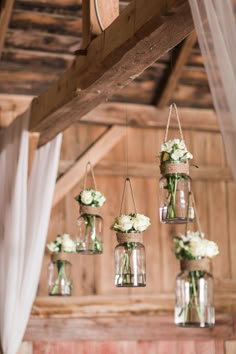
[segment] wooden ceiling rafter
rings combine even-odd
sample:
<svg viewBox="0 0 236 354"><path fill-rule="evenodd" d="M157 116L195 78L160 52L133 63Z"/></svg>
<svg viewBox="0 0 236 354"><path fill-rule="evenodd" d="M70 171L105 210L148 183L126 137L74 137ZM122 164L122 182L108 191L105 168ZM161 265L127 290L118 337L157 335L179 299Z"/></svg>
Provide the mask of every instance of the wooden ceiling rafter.
<svg viewBox="0 0 236 354"><path fill-rule="evenodd" d="M165 81L160 94L156 99L156 104L158 108L162 108L166 106L169 102L171 98L179 80L181 76L183 68L186 63L197 40L197 35L194 30L183 42L178 54L175 60L174 64L172 64L172 57L170 60L170 66L167 74L165 78Z"/></svg>
<svg viewBox="0 0 236 354"><path fill-rule="evenodd" d="M0 60L1 58L5 40L6 34L9 24L10 19L12 12L14 1L15 0L6 0L0 2Z"/></svg>
<svg viewBox="0 0 236 354"><path fill-rule="evenodd" d="M79 158L69 170L58 180L56 184L52 206L53 207L82 179L88 161L90 161L94 167L98 161L102 158L119 142L121 138L125 135L126 131L125 127L115 126L108 128L106 132L94 142L91 145Z"/></svg>
<svg viewBox="0 0 236 354"><path fill-rule="evenodd" d="M50 86L48 90L33 100L32 104L30 124L30 131L41 132L39 145L44 144L73 123L79 120L86 114L136 77L168 50L173 47L189 34L194 29L190 9L187 0L162 0L157 4L152 0L137 0L130 3L114 22L90 44L86 56L79 56L74 63L56 83ZM171 30L172 35L168 36Z"/></svg>

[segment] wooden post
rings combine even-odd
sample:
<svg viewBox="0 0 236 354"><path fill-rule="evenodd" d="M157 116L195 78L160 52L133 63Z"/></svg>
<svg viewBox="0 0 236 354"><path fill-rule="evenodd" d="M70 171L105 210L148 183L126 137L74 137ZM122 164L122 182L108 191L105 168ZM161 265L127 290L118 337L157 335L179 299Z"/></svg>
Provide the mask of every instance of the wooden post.
<svg viewBox="0 0 236 354"><path fill-rule="evenodd" d="M29 143L29 147L28 164L28 179L30 176L33 164L33 162L35 154L37 148L40 135L39 133L35 132L31 133L30 132Z"/></svg>
<svg viewBox="0 0 236 354"><path fill-rule="evenodd" d="M102 33L115 19L115 18L119 16L119 0L83 0L82 6L83 8L83 41L82 48L87 48L93 38Z"/></svg>

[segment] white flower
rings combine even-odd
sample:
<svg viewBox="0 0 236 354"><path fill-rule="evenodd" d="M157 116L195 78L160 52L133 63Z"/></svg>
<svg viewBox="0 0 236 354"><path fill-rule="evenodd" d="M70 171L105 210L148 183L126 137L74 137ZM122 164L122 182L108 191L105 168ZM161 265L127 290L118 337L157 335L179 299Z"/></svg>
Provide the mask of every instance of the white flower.
<svg viewBox="0 0 236 354"><path fill-rule="evenodd" d="M150 218L145 216L141 214L136 214L133 220L133 226L136 231L141 232L145 231L150 224Z"/></svg>
<svg viewBox="0 0 236 354"><path fill-rule="evenodd" d="M189 247L191 255L194 257L206 257L211 258L218 254L219 253L218 246L213 241L205 240L207 239L202 239L198 241L195 239L196 240L191 240L190 243Z"/></svg>
<svg viewBox="0 0 236 354"><path fill-rule="evenodd" d="M141 232L145 231L150 224L150 219L142 214L137 214L131 213L127 215L121 215L118 217L116 217L114 222L112 226L111 227L112 230L124 232Z"/></svg>
<svg viewBox="0 0 236 354"><path fill-rule="evenodd" d="M50 242L52 243L47 244L47 248L52 252L56 252L56 248L57 248L56 244L54 242Z"/></svg>
<svg viewBox="0 0 236 354"><path fill-rule="evenodd" d="M88 205L92 203L93 199L93 198L91 190L83 190L80 194L81 201L83 204Z"/></svg>
<svg viewBox="0 0 236 354"><path fill-rule="evenodd" d="M60 235L58 235L55 241L58 245L62 243L62 239Z"/></svg>
<svg viewBox="0 0 236 354"><path fill-rule="evenodd" d="M62 252L75 252L76 250L76 246L74 241L67 237L63 239L62 244Z"/></svg>
<svg viewBox="0 0 236 354"><path fill-rule="evenodd" d="M175 161L179 161L183 158L182 157L187 153L183 150L176 149L172 154L171 152L171 158Z"/></svg>
<svg viewBox="0 0 236 354"><path fill-rule="evenodd" d="M95 201L97 201L99 206L102 206L106 200L106 199L102 193L98 191L95 191L95 198L94 196Z"/></svg>
<svg viewBox="0 0 236 354"><path fill-rule="evenodd" d="M219 250L217 244L215 242L207 240L202 240L202 244L203 242L205 246L205 257L211 258L218 254L219 254Z"/></svg>
<svg viewBox="0 0 236 354"><path fill-rule="evenodd" d="M54 241L48 244L47 243L47 248L52 252L76 252L76 243L72 240L71 239L69 234L61 234L63 235L58 235Z"/></svg>
<svg viewBox="0 0 236 354"><path fill-rule="evenodd" d="M189 153L183 140L177 139L173 139L161 144L161 151L159 154L160 157L165 159L162 161L182 161L184 162L193 158L192 154L190 153ZM167 153L168 155L164 154Z"/></svg>
<svg viewBox="0 0 236 354"><path fill-rule="evenodd" d="M118 217L117 218L117 224L119 228L119 230L123 232L127 232L132 229L133 225L133 223L132 218L128 215L122 215Z"/></svg>

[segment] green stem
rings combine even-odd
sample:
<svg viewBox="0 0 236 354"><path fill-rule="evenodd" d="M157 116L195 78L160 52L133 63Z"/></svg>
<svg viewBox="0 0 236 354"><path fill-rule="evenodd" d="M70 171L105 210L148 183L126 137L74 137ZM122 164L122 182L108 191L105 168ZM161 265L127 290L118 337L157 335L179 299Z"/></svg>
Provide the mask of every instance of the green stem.
<svg viewBox="0 0 236 354"><path fill-rule="evenodd" d="M84 216L85 222L86 220L86 225L84 237L85 242L91 243L91 245L92 251L97 252L102 252L102 244L98 238L96 234L96 229L95 225L96 221L96 216L94 215L85 214ZM91 241L93 242L90 242L89 238L91 238Z"/></svg>
<svg viewBox="0 0 236 354"><path fill-rule="evenodd" d="M199 305L198 303L197 292L195 277L195 273L194 275L193 272L190 272L191 281L193 293L193 296L194 302L198 316L200 321L201 321L201 315Z"/></svg>
<svg viewBox="0 0 236 354"><path fill-rule="evenodd" d="M125 253L122 259L121 265L118 272L119 277L118 280L118 285L123 276L123 283L127 284L131 282L130 281L132 275L132 271L130 263L130 261L132 254L133 250L136 246L136 243L134 242L127 242L125 246Z"/></svg>
<svg viewBox="0 0 236 354"><path fill-rule="evenodd" d="M56 261L57 269L57 277L55 282L50 292L51 296L52 295L58 294L59 290L59 287L62 282L62 279L65 284L69 284L71 282L68 282L66 275L65 269L65 265L66 261L62 260L58 260Z"/></svg>

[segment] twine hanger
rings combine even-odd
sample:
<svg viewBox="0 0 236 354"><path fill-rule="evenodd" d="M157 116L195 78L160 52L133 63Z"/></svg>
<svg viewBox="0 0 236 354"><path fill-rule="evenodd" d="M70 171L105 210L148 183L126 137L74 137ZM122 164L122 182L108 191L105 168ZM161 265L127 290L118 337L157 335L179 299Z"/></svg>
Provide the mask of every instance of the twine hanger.
<svg viewBox="0 0 236 354"><path fill-rule="evenodd" d="M89 168L90 168L90 172L91 174L94 187L95 190L97 190L97 184L96 186L95 176L94 172L93 167L90 161L88 161L86 166L84 180L83 189L86 189L87 183L87 177L89 172Z"/></svg>
<svg viewBox="0 0 236 354"><path fill-rule="evenodd" d="M128 177L126 177L124 183L124 185L122 197L120 211L120 215L122 215L123 206L124 202L124 199L126 191L126 186L128 182L130 187L131 193L134 209L136 215L137 213L137 212L135 200L133 191L130 178Z"/></svg>
<svg viewBox="0 0 236 354"><path fill-rule="evenodd" d="M182 128L181 127L180 120L176 104L174 103L172 103L169 108L169 112L168 116L166 129L165 133L164 142L167 142L167 139L169 130L170 122L172 114L173 107L175 110L176 116L178 124L178 126L180 134L181 140L185 140L183 138Z"/></svg>

